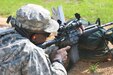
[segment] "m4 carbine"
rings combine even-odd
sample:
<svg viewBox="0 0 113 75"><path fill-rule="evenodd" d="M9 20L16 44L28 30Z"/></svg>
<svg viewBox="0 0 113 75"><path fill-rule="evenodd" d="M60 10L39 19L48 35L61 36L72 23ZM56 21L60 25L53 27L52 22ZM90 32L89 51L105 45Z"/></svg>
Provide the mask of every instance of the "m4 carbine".
<svg viewBox="0 0 113 75"><path fill-rule="evenodd" d="M71 39L71 37L69 37L70 32L73 31L73 34L72 35L74 34L75 36L73 38L75 37L78 36L78 37L84 37L84 36L87 37L93 33L97 31L101 31L101 30L103 27L109 26L113 24L113 22L107 23L102 25L94 24L94 25L92 25L85 28L83 31L82 34L80 33L80 34L76 34L76 35L74 34L74 31L76 33L77 31L75 30L76 28L74 28L74 25L70 24L69 26L66 26L66 27L65 26L61 28L61 31L60 31L60 28L58 32L58 34L54 40L49 40L50 41L44 42L43 44L40 45L40 47L45 48L53 44L56 44L59 43L60 44L61 42L63 42L63 41L69 41L70 43L68 44L69 46L70 44L75 44L79 42L75 42L76 41L76 39L72 41L69 41ZM77 27L83 24L82 23L76 22L75 26L77 26ZM107 32L105 31L103 34ZM106 36L106 35L108 36L107 34L105 35ZM71 29L71 27L73 28ZM68 27L70 27L68 28ZM72 25L72 26L71 26ZM113 30L113 29L112 29ZM110 31L110 30L109 30ZM108 31L107 31L108 32Z"/></svg>
<svg viewBox="0 0 113 75"><path fill-rule="evenodd" d="M78 32L80 31L76 30L82 25L82 22L76 19L71 21L70 21L65 24L67 25L61 25L58 31L58 34L54 40L51 40L47 41L40 45L36 45L41 47L44 48L45 48L53 44L60 44L61 42L68 41L68 45L70 45L78 43L77 40L79 40L74 38L74 37L79 36L79 37L84 36L88 36L93 33L101 29L102 28L113 24L113 22L107 23L103 25L94 24L90 26L91 25L88 26L84 29L82 34ZM18 32L23 36L28 38L29 40L30 38L27 34L22 28L22 26L20 22L13 17L11 16L9 16L7 20L7 24L8 23L10 22L12 26L13 27L14 27L17 32ZM71 34L74 36L70 37L70 35ZM72 40L70 39L73 38Z"/></svg>

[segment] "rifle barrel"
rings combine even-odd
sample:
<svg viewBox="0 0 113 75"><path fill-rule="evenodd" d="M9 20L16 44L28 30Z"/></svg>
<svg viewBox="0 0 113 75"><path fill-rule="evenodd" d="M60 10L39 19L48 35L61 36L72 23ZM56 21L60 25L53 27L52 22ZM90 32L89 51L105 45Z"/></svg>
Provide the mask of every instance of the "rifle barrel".
<svg viewBox="0 0 113 75"><path fill-rule="evenodd" d="M101 25L103 27L110 26L108 25L113 25L113 22L111 22Z"/></svg>

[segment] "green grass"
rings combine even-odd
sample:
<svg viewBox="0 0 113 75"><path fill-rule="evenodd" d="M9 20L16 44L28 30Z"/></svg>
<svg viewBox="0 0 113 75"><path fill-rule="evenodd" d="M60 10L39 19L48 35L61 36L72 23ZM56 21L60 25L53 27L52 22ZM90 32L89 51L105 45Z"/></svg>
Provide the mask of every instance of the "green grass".
<svg viewBox="0 0 113 75"><path fill-rule="evenodd" d="M99 62L96 63L91 65L90 66L88 71L91 73L93 73L97 72L98 67L99 65L98 66Z"/></svg>
<svg viewBox="0 0 113 75"><path fill-rule="evenodd" d="M113 1L111 0L0 0L0 16L7 17L10 15L16 16L15 15L15 13L18 8L25 4L32 3L38 4L43 6L49 10L51 11L51 7L56 7L60 5L64 6L63 7L64 13L66 18L69 19L74 17L74 15L76 12L81 14L82 17L92 22L96 22L95 21L98 17L101 18L102 23L110 22L113 21Z"/></svg>

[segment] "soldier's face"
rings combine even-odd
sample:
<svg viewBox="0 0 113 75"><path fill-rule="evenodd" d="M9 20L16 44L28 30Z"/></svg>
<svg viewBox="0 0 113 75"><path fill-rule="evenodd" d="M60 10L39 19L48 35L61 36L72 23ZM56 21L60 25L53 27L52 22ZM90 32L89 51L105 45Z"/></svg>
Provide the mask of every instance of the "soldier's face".
<svg viewBox="0 0 113 75"><path fill-rule="evenodd" d="M31 37L31 41L35 44L40 44L45 42L47 38L48 36L49 38L50 33L43 32L39 32L37 33L33 33Z"/></svg>

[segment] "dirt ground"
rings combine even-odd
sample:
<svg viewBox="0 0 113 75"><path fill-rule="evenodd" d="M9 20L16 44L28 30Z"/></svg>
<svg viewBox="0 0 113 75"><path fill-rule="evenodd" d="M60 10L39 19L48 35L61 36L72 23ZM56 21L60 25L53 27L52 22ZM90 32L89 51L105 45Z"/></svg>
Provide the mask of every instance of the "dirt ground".
<svg viewBox="0 0 113 75"><path fill-rule="evenodd" d="M98 64L98 68L96 69L97 73L98 74L93 74L88 71L89 68L92 64L92 62L87 60L83 61L85 60L79 60L74 66L74 68L67 74L70 75L113 75L113 60L112 60L105 62L101 62ZM6 20L8 19L0 17L0 27L9 26L10 26L10 25L6 23ZM110 45L111 49L113 46L111 45Z"/></svg>
<svg viewBox="0 0 113 75"><path fill-rule="evenodd" d="M70 75L94 75L92 74L88 71L89 67L92 63L89 61L78 61L80 62L76 63L75 67L67 74ZM113 75L113 61L108 61L110 62L103 62L99 63L99 65L97 69L97 74L95 75Z"/></svg>

